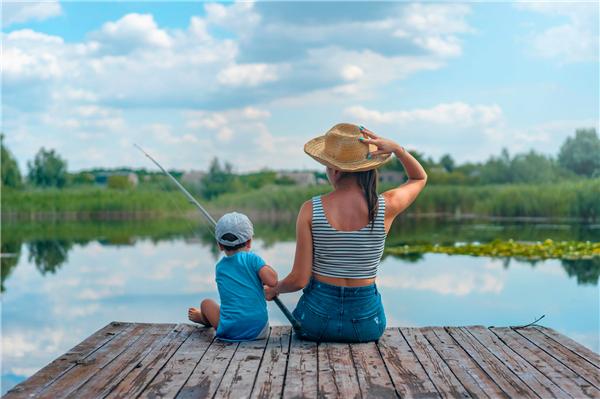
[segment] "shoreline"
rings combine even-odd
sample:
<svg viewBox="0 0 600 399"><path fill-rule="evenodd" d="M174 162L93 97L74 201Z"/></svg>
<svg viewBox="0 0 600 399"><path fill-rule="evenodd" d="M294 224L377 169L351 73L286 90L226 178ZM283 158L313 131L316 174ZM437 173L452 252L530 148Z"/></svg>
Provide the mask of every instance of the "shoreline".
<svg viewBox="0 0 600 399"><path fill-rule="evenodd" d="M202 220L201 216L197 211L181 212L151 211L86 211L80 212L74 211L72 212L3 212L0 216L1 222L9 225L13 223L24 222L44 222L111 221L172 220L176 219L195 220ZM593 219L570 217L536 216L500 216L472 213L428 212L413 212L409 211L398 218L416 220L420 219L431 220L439 219L446 221L467 221L512 222L535 223L556 222L562 224L571 224L575 223L588 225L592 228L600 228L600 223ZM264 222L294 222L298 214L289 211L273 210L269 211L229 207L209 210L217 218L225 213L235 210L245 213L253 220Z"/></svg>

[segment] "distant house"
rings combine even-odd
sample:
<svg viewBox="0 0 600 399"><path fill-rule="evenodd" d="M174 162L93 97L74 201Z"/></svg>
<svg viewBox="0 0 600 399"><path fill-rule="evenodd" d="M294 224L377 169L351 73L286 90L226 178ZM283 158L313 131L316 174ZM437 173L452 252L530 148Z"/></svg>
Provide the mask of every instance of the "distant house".
<svg viewBox="0 0 600 399"><path fill-rule="evenodd" d="M202 171L193 171L193 170L184 173L181 178L182 181L186 183L198 183L202 181L206 176L206 173Z"/></svg>
<svg viewBox="0 0 600 399"><path fill-rule="evenodd" d="M95 183L97 184L106 185L108 181L109 176L126 176L128 180L132 187L138 186L139 180L137 174L130 172L102 172L104 173L99 173L95 175Z"/></svg>
<svg viewBox="0 0 600 399"><path fill-rule="evenodd" d="M397 171L389 170L379 171L379 182L383 184L399 184L405 181L404 173Z"/></svg>
<svg viewBox="0 0 600 399"><path fill-rule="evenodd" d="M315 185L317 182L314 172L299 172L281 171L277 173L277 178L286 178L292 180L296 185L303 186L308 186Z"/></svg>

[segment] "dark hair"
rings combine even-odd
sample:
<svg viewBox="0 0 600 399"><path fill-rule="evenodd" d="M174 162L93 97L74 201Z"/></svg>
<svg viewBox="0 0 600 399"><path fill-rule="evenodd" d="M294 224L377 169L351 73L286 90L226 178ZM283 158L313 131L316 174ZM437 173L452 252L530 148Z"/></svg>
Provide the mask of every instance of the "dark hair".
<svg viewBox="0 0 600 399"><path fill-rule="evenodd" d="M223 249L228 251L232 251L245 247L248 241L246 241L246 242L230 246L220 243L219 243L223 248ZM222 240L224 240L232 242L237 240L239 238L238 237L231 233L226 233L219 238Z"/></svg>
<svg viewBox="0 0 600 399"><path fill-rule="evenodd" d="M367 202L369 213L369 222L371 225L371 229L373 229L378 209L378 195L377 191L378 175L377 169L370 170L359 172L344 172L342 177L351 176L355 177L365 196Z"/></svg>

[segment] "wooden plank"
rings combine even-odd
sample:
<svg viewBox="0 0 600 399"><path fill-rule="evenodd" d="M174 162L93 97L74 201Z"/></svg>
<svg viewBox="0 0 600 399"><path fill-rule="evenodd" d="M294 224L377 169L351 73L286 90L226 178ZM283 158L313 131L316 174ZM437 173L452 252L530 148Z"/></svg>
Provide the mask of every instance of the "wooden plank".
<svg viewBox="0 0 600 399"><path fill-rule="evenodd" d="M400 332L398 328L391 328L386 330L378 342L378 347L385 365L390 375L396 391L403 398L441 397L440 395L414 353Z"/></svg>
<svg viewBox="0 0 600 399"><path fill-rule="evenodd" d="M53 399L65 397L81 386L97 372L112 361L116 357L144 335L149 329L150 324L139 324L135 323L130 327L86 358L85 361L78 364L46 388L38 397L43 398Z"/></svg>
<svg viewBox="0 0 600 399"><path fill-rule="evenodd" d="M358 382L356 370L350 352L350 348L348 344L342 343L320 343L318 346L318 388L320 397L355 398L360 398L360 390Z"/></svg>
<svg viewBox="0 0 600 399"><path fill-rule="evenodd" d="M21 398L28 398L36 395L58 378L81 362L85 361L87 357L131 326L131 323L111 322L96 332L61 356L50 363L25 381L19 384L8 391L4 397L8 399Z"/></svg>
<svg viewBox="0 0 600 399"><path fill-rule="evenodd" d="M523 328L513 330L529 340L547 353L554 357L583 378L596 388L600 389L600 374L598 370L568 348L557 342L551 338L534 328Z"/></svg>
<svg viewBox="0 0 600 399"><path fill-rule="evenodd" d="M536 393L529 388L526 384L519 380L517 376L492 354L491 352L469 333L457 327L447 327L446 330L449 334L462 348L500 387L509 397L530 398L537 398Z"/></svg>
<svg viewBox="0 0 600 399"><path fill-rule="evenodd" d="M350 348L353 361L356 368L356 372L361 393L363 398L394 398L398 397L391 379L375 342L352 344Z"/></svg>
<svg viewBox="0 0 600 399"><path fill-rule="evenodd" d="M318 390L318 361L317 363L318 353L317 344L314 342L300 340L297 335L294 334L291 339L288 359L287 372L285 380L283 395L284 398L317 398Z"/></svg>
<svg viewBox="0 0 600 399"><path fill-rule="evenodd" d="M490 330L500 338L503 342L520 355L574 398L587 397L600 397L600 390L594 387L560 362L519 334L508 327L502 328L491 328Z"/></svg>
<svg viewBox="0 0 600 399"><path fill-rule="evenodd" d="M401 328L400 331L417 357L433 383L442 397L449 398L469 398L471 397L467 391L451 371L447 365L423 335L418 328Z"/></svg>
<svg viewBox="0 0 600 399"><path fill-rule="evenodd" d="M250 396L252 398L280 398L282 395L290 346L290 341L292 333L291 327L283 326L272 326L269 338L263 359L259 368L253 390Z"/></svg>
<svg viewBox="0 0 600 399"><path fill-rule="evenodd" d="M442 327L429 327L420 329L423 334L439 355L445 362L472 397L479 397L508 398L508 396L471 358L454 340Z"/></svg>
<svg viewBox="0 0 600 399"><path fill-rule="evenodd" d="M171 330L176 326L173 324L153 324L148 328L143 336L108 364L96 373L83 385L70 394L74 397L81 397L96 398L106 396L138 363L143 358L149 353L153 346Z"/></svg>
<svg viewBox="0 0 600 399"><path fill-rule="evenodd" d="M176 398L208 398L214 396L231 361L238 347L239 343L221 341L216 338L205 353L202 359L196 366L189 378L178 394Z"/></svg>
<svg viewBox="0 0 600 399"><path fill-rule="evenodd" d="M253 388L257 373L264 355L268 339L241 342L219 386L216 396L220 398L245 398L249 397Z"/></svg>
<svg viewBox="0 0 600 399"><path fill-rule="evenodd" d="M600 370L600 354L596 353L584 346L571 339L564 335L559 333L552 329L546 327L540 326L535 326L534 328L566 347L586 360L591 364Z"/></svg>
<svg viewBox="0 0 600 399"><path fill-rule="evenodd" d="M512 371L535 392L542 397L566 398L570 397L566 392L515 352L487 328L480 326L462 328L471 334L483 345Z"/></svg>
<svg viewBox="0 0 600 399"><path fill-rule="evenodd" d="M214 329L202 328L195 328L184 342L176 351L161 369L148 386L144 390L139 398L171 398L175 397L207 350L214 338Z"/></svg>
<svg viewBox="0 0 600 399"><path fill-rule="evenodd" d="M107 398L125 398L136 397L142 392L171 357L197 327L185 324L179 324L172 330L155 346L151 349L150 353L139 362L136 366L107 396Z"/></svg>

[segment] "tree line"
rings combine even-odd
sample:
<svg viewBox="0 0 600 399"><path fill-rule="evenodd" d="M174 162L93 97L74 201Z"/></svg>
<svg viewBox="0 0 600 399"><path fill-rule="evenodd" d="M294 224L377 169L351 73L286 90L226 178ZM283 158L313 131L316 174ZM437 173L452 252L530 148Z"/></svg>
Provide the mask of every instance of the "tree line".
<svg viewBox="0 0 600 399"><path fill-rule="evenodd" d="M489 157L485 162L457 164L450 154L443 155L438 161L417 152L411 152L423 165L427 171L432 184L493 184L516 183L545 183L572 178L585 178L600 177L600 139L595 129L577 129L574 136L567 138L561 146L558 155L554 157L538 153L533 150L511 156L507 150L503 149L500 154ZM164 189L172 189L160 172L149 172L144 169L95 169L71 173L67 172L67 162L54 150L41 148L32 160L27 163L27 174L23 177L14 157L4 144L4 136L0 134L1 142L1 182L4 187L20 188L29 187L59 187L94 184L96 175L100 173L135 173L142 184L148 187L159 185ZM189 184L191 190L207 199L215 198L226 192L241 192L260 188L266 185L290 185L295 183L288 178L279 177L275 171L267 170L244 174L235 174L232 163L222 163L215 157L201 181ZM403 172L402 165L394 158L380 170ZM120 180L114 179L114 188L127 188ZM181 177L184 172L178 171L171 171L177 177ZM325 174L317 172L318 177L325 178Z"/></svg>

